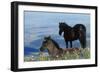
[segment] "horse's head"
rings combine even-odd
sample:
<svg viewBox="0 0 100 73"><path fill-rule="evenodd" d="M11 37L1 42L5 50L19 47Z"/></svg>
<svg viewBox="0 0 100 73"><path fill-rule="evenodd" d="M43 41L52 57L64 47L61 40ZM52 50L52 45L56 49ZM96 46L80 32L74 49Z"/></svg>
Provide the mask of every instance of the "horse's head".
<svg viewBox="0 0 100 73"><path fill-rule="evenodd" d="M60 22L59 25L59 35L63 34L62 33L62 32L67 31L71 28L69 25L64 22Z"/></svg>
<svg viewBox="0 0 100 73"><path fill-rule="evenodd" d="M59 56L61 51L62 53L62 49L60 49L58 44L49 36L50 37L44 37L44 41L43 39L42 45L40 49L40 53L43 53L43 51L47 50L49 54L50 55L54 57L55 55L55 58L58 54Z"/></svg>
<svg viewBox="0 0 100 73"><path fill-rule="evenodd" d="M43 51L48 49L48 48L51 43L51 37L49 35L48 37L44 37L44 39L42 43L42 45L40 49L41 52L43 52Z"/></svg>
<svg viewBox="0 0 100 73"><path fill-rule="evenodd" d="M59 24L59 35L61 35L63 31L63 24L65 23L61 22Z"/></svg>
<svg viewBox="0 0 100 73"><path fill-rule="evenodd" d="M59 35L61 35L65 28L67 24L64 22L60 22L59 25Z"/></svg>

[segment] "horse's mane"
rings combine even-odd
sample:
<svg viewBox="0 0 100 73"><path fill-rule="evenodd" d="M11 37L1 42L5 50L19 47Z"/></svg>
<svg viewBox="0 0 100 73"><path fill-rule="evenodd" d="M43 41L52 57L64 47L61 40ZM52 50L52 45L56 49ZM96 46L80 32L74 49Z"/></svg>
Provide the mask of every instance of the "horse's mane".
<svg viewBox="0 0 100 73"><path fill-rule="evenodd" d="M62 22L58 24L61 24L59 26L63 28L73 28L67 24L68 23Z"/></svg>
<svg viewBox="0 0 100 73"><path fill-rule="evenodd" d="M51 39L51 40L57 48L57 49L61 50L61 49L58 44L55 40Z"/></svg>

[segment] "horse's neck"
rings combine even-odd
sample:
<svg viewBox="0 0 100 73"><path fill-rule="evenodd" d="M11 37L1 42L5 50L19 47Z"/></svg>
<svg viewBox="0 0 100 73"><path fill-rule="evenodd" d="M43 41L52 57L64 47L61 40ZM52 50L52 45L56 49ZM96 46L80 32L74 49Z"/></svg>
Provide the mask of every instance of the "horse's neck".
<svg viewBox="0 0 100 73"><path fill-rule="evenodd" d="M67 31L67 30L71 30L74 29L70 26L66 25L67 26L63 29Z"/></svg>
<svg viewBox="0 0 100 73"><path fill-rule="evenodd" d="M52 43L48 48L48 51L51 55L51 53L57 54L55 53L60 51L59 48L58 48Z"/></svg>

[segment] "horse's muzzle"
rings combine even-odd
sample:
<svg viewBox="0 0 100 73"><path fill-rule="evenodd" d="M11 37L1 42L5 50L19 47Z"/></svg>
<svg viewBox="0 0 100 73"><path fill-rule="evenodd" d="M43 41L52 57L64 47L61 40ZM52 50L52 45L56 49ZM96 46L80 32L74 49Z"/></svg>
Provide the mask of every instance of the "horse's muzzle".
<svg viewBox="0 0 100 73"><path fill-rule="evenodd" d="M60 30L59 33L60 37L62 33Z"/></svg>
<svg viewBox="0 0 100 73"><path fill-rule="evenodd" d="M41 47L40 46L40 51L43 52L43 48Z"/></svg>
<svg viewBox="0 0 100 73"><path fill-rule="evenodd" d="M40 57L42 54L43 56L43 52L39 52Z"/></svg>

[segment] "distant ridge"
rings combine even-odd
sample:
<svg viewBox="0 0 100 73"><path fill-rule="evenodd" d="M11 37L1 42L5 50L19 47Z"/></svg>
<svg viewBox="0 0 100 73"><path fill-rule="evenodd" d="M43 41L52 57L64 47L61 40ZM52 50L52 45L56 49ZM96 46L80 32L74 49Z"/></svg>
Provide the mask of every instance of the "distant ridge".
<svg viewBox="0 0 100 73"><path fill-rule="evenodd" d="M32 52L39 52L39 50L34 48L26 47L24 47L24 55L28 55Z"/></svg>

